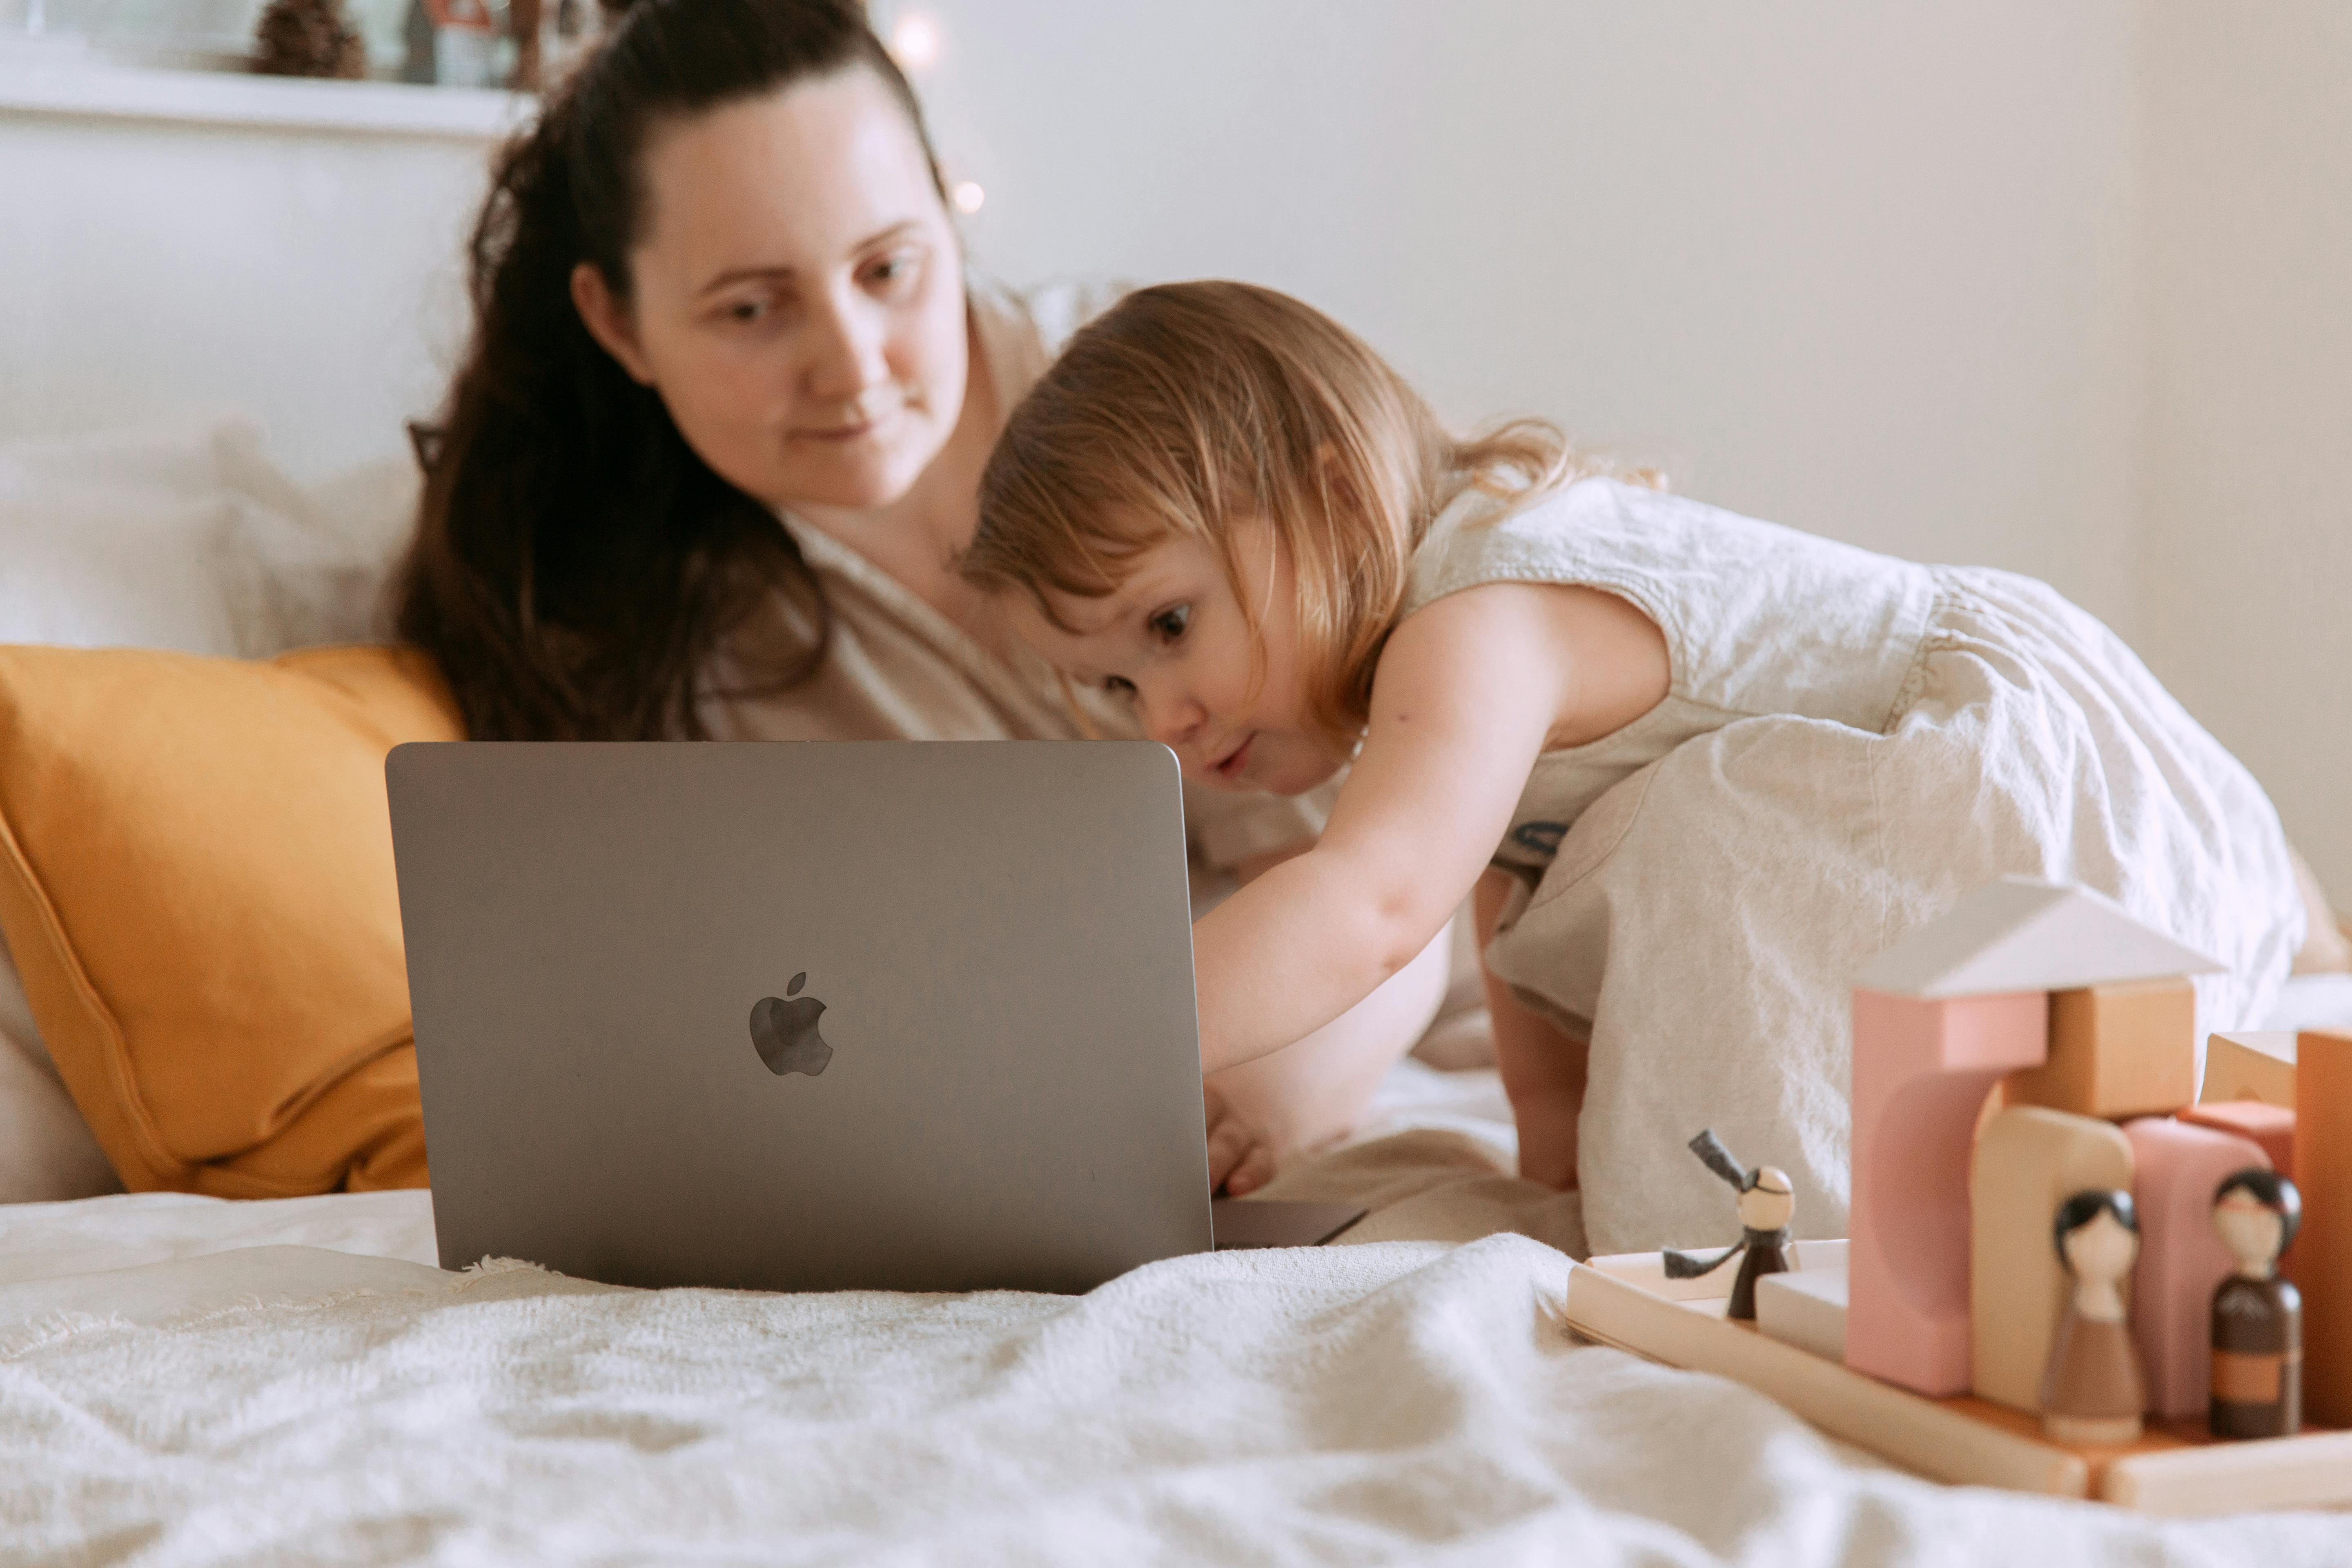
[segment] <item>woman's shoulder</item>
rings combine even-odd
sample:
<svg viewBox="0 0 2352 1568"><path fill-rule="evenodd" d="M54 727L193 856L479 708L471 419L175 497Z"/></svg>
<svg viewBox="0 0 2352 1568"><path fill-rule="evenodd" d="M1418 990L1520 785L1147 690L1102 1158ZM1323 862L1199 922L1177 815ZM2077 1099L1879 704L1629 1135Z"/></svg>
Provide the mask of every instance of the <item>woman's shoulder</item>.
<svg viewBox="0 0 2352 1568"><path fill-rule="evenodd" d="M975 274L967 283L967 290L999 393L1008 406L1028 392L1077 331L1109 309L1135 287L1130 281L1109 279L1065 279L1020 289Z"/></svg>

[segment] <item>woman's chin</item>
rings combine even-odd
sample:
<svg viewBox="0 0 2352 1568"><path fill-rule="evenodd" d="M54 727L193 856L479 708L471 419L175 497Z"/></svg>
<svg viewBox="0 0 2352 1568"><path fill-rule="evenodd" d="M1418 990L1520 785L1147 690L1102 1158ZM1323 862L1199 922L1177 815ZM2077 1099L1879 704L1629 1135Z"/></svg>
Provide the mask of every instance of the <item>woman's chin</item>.
<svg viewBox="0 0 2352 1568"><path fill-rule="evenodd" d="M869 510L897 503L911 490L937 452L933 450L879 450L793 453L791 461L774 473L766 488L771 498L786 510L818 508L849 510Z"/></svg>

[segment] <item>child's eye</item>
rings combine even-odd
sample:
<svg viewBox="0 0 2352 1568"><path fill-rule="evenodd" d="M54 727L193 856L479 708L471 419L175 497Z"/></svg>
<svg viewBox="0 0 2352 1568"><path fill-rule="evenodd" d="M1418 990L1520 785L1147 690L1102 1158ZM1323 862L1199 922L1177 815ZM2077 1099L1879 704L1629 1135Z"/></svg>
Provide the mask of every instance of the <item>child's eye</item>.
<svg viewBox="0 0 2352 1568"><path fill-rule="evenodd" d="M1112 676L1105 679L1101 683L1101 689L1108 694L1130 700L1136 694L1136 687L1124 677Z"/></svg>
<svg viewBox="0 0 2352 1568"><path fill-rule="evenodd" d="M1171 643L1182 637L1189 624L1190 605L1180 605L1162 611L1154 616L1148 624L1149 630L1162 642Z"/></svg>

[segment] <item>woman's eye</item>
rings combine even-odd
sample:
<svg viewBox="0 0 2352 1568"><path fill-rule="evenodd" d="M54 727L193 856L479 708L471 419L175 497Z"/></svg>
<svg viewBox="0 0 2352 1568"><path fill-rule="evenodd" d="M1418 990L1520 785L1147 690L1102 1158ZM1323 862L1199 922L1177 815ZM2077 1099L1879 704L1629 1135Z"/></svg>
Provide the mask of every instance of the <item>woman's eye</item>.
<svg viewBox="0 0 2352 1568"><path fill-rule="evenodd" d="M772 308L769 301L759 300L746 300L733 302L724 308L723 315L730 322L745 325L754 324L765 319Z"/></svg>
<svg viewBox="0 0 2352 1568"><path fill-rule="evenodd" d="M1136 694L1136 689L1131 681L1122 677L1114 676L1104 679L1100 687L1107 694L1123 699L1131 700Z"/></svg>
<svg viewBox="0 0 2352 1568"><path fill-rule="evenodd" d="M1161 642L1171 643L1181 638L1189 625L1190 605L1180 605L1162 611L1154 616L1148 624L1149 630Z"/></svg>
<svg viewBox="0 0 2352 1568"><path fill-rule="evenodd" d="M869 268L868 276L870 283L884 288L891 288L909 282L917 272L919 258L916 253L909 251L896 253L879 259Z"/></svg>

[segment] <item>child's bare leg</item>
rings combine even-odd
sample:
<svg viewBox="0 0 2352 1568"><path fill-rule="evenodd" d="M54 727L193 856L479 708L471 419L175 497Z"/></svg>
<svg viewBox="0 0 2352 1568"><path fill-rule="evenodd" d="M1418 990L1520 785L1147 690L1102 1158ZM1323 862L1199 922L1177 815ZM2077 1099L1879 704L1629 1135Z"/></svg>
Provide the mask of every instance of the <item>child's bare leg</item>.
<svg viewBox="0 0 2352 1568"><path fill-rule="evenodd" d="M1520 1176L1563 1191L1577 1185L1578 1122L1586 1089L1590 1042L1574 1037L1520 1005L1508 987L1484 968L1483 952L1492 939L1510 884L1507 874L1491 869L1483 874L1474 894L1474 914L1482 958L1481 968L1501 1079L1512 1109L1518 1133Z"/></svg>

